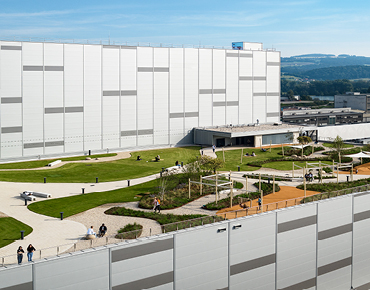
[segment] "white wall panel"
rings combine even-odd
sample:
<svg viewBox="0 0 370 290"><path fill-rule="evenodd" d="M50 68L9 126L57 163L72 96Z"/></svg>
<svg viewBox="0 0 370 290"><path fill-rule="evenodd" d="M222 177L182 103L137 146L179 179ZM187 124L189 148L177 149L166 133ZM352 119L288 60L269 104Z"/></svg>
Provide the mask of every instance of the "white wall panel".
<svg viewBox="0 0 370 290"><path fill-rule="evenodd" d="M121 96L121 131L129 131L136 130L136 96ZM121 146L124 147L129 147L136 146L136 133L135 136L121 136Z"/></svg>
<svg viewBox="0 0 370 290"><path fill-rule="evenodd" d="M253 112L252 114L253 107L252 103L253 99L253 86L252 81L240 81L239 84L239 95L240 93L239 102L239 124L248 124L253 122Z"/></svg>
<svg viewBox="0 0 370 290"><path fill-rule="evenodd" d="M349 266L342 268L332 272L330 272L326 274L318 276L317 281L317 290L337 290L342 289L344 290L351 289L351 268L352 267Z"/></svg>
<svg viewBox="0 0 370 290"><path fill-rule="evenodd" d="M184 77L183 48L172 48L170 54L170 67L169 72L170 76L170 89L169 93L170 101L170 113L179 113L184 112Z"/></svg>
<svg viewBox="0 0 370 290"><path fill-rule="evenodd" d="M257 265L262 265L258 262L258 259L262 260L266 257L275 254L276 217L275 213L269 213L267 214L236 220L230 223L229 228L230 232L229 257L230 266L232 270L237 265L249 261L255 260ZM267 264L266 265L247 271L232 275L230 278L230 289L275 289L275 263ZM235 228L234 226L241 226Z"/></svg>
<svg viewBox="0 0 370 290"><path fill-rule="evenodd" d="M280 92L280 67L276 66L267 66L267 92L274 92L272 93Z"/></svg>
<svg viewBox="0 0 370 290"><path fill-rule="evenodd" d="M213 112L212 107L213 109L212 95L208 94L201 94L199 98L199 126L212 126L212 119L213 121L212 114Z"/></svg>
<svg viewBox="0 0 370 290"><path fill-rule="evenodd" d="M248 53L240 51L239 54L240 54L239 61L239 75L242 76L253 76L253 63L252 52ZM249 57L245 57L246 54Z"/></svg>
<svg viewBox="0 0 370 290"><path fill-rule="evenodd" d="M278 224L294 221L294 224L291 229L283 232L278 232L277 237L277 288L279 289L294 285L313 278L316 277L316 224L317 223L300 227L299 219L316 216L316 205L307 205L304 207L298 207L281 211L277 213L277 220Z"/></svg>
<svg viewBox="0 0 370 290"><path fill-rule="evenodd" d="M226 67L226 97L227 101L238 101L239 93L239 72L238 57L227 57L226 60L227 60ZM228 51L226 51L230 53L232 52Z"/></svg>
<svg viewBox="0 0 370 290"><path fill-rule="evenodd" d="M136 49L125 49L123 46L121 49L121 90L136 90L136 83L137 67L136 63L137 53Z"/></svg>
<svg viewBox="0 0 370 290"><path fill-rule="evenodd" d="M175 267L176 289L202 290L207 289L225 289L228 285L227 277L228 271L228 255L227 251L228 235L227 231L222 232L218 232L218 228L227 228L227 224L216 224L202 230L190 230L175 236Z"/></svg>
<svg viewBox="0 0 370 290"><path fill-rule="evenodd" d="M184 118L171 118L170 121L170 144L175 144L181 140L184 136Z"/></svg>
<svg viewBox="0 0 370 290"><path fill-rule="evenodd" d="M169 67L169 48L154 48L154 67L158 67L167 68Z"/></svg>
<svg viewBox="0 0 370 290"><path fill-rule="evenodd" d="M119 144L120 138L120 120L119 111L120 107L119 100L119 96L104 96L103 99L103 148L117 148L121 145Z"/></svg>
<svg viewBox="0 0 370 290"><path fill-rule="evenodd" d="M149 72L140 72L138 75L138 88L137 92L138 102L138 129L153 129L153 73Z"/></svg>
<svg viewBox="0 0 370 290"><path fill-rule="evenodd" d="M198 85L198 49L192 49L186 48L188 49L184 49L185 55L185 63L184 61L185 69L185 112L198 112L198 96L199 92Z"/></svg>
<svg viewBox="0 0 370 290"><path fill-rule="evenodd" d="M65 151L68 152L77 152L82 151L84 150L83 143L84 140L83 135L83 113L66 113L65 116Z"/></svg>
<svg viewBox="0 0 370 290"><path fill-rule="evenodd" d="M266 108L265 97L263 96L256 96L258 97L253 97L253 118L252 122L256 123L257 121L256 122L257 118L261 124L262 123L266 122Z"/></svg>
<svg viewBox="0 0 370 290"><path fill-rule="evenodd" d="M267 113L275 113L273 112L279 113L280 103L280 97L278 96L267 96Z"/></svg>
<svg viewBox="0 0 370 290"><path fill-rule="evenodd" d="M49 263L35 263L35 277L37 277L35 284L35 289L42 290L50 289L50 288L63 290L72 289L104 289L109 283L108 275L109 271L109 255L107 250L103 251L86 253L62 259L52 259L47 262ZM81 277L85 277L85 279L81 279Z"/></svg>
<svg viewBox="0 0 370 290"><path fill-rule="evenodd" d="M6 158L17 157L22 156L22 133L9 133L7 134L1 134L1 158Z"/></svg>
<svg viewBox="0 0 370 290"><path fill-rule="evenodd" d="M119 54L120 50L117 48L103 48L103 91L115 90L119 90L119 67L120 63L119 58Z"/></svg>
<svg viewBox="0 0 370 290"><path fill-rule="evenodd" d="M64 83L65 91L64 89L65 107L83 106L83 99L84 95L83 88L83 73L84 75L83 66L83 45L70 45L66 44L64 47Z"/></svg>
<svg viewBox="0 0 370 290"><path fill-rule="evenodd" d="M214 94L213 97L213 102L225 102L226 100L226 94Z"/></svg>
<svg viewBox="0 0 370 290"><path fill-rule="evenodd" d="M256 80L258 81L253 81L253 92L256 93L265 93L266 91L266 81L260 80Z"/></svg>
<svg viewBox="0 0 370 290"><path fill-rule="evenodd" d="M266 76L266 52L260 51L253 51L253 75L256 76Z"/></svg>
<svg viewBox="0 0 370 290"><path fill-rule="evenodd" d="M43 101L43 72L23 72L23 100L22 98L23 106L23 134L24 142L26 143L43 141L43 120L44 116ZM41 151L39 154L43 153Z"/></svg>
<svg viewBox="0 0 370 290"><path fill-rule="evenodd" d="M32 66L42 66L43 64L43 43L35 43L23 42L22 45L22 58L23 66L27 65Z"/></svg>
<svg viewBox="0 0 370 290"><path fill-rule="evenodd" d="M63 72L61 71L45 71L44 74L44 104L45 108L58 107L64 107L64 101L63 90L64 86L63 81Z"/></svg>
<svg viewBox="0 0 370 290"><path fill-rule="evenodd" d="M239 123L238 120L238 113L239 109L238 106L227 106L226 109L226 124L231 124L235 125Z"/></svg>
<svg viewBox="0 0 370 290"><path fill-rule="evenodd" d="M137 66L140 67L153 67L153 48L151 47L137 47L138 58L137 59Z"/></svg>
<svg viewBox="0 0 370 290"><path fill-rule="evenodd" d="M0 50L0 77L1 97L21 97L21 73L22 69L21 62L21 50Z"/></svg>
<svg viewBox="0 0 370 290"><path fill-rule="evenodd" d="M212 50L210 49L199 49L199 89L212 89L212 62L213 64L212 57Z"/></svg>
<svg viewBox="0 0 370 290"><path fill-rule="evenodd" d="M267 62L280 62L280 52L266 52L267 56Z"/></svg>
<svg viewBox="0 0 370 290"><path fill-rule="evenodd" d="M0 114L1 120L1 127L9 127L22 126L22 104L17 103L19 104L1 104L1 116Z"/></svg>
<svg viewBox="0 0 370 290"><path fill-rule="evenodd" d="M101 132L102 127L101 118L102 87L101 86L101 46L84 45L84 130L85 150L102 149Z"/></svg>
<svg viewBox="0 0 370 290"><path fill-rule="evenodd" d="M64 114L60 113L56 114L45 114L45 122L44 126L45 136L45 143L49 142L64 141ZM64 152L64 146L45 146L45 154L61 153Z"/></svg>
<svg viewBox="0 0 370 290"><path fill-rule="evenodd" d="M220 126L225 124L226 116L226 110L225 106L215 106L217 107L213 107L213 125L216 126Z"/></svg>
<svg viewBox="0 0 370 290"><path fill-rule="evenodd" d="M370 226L370 218L366 218L361 220L355 221L353 225L353 249L354 247L353 256L353 288L369 283L370 279L370 246L369 248L370 232L369 230ZM366 213L369 209L370 199L370 194L361 194L353 197L353 201L354 217L355 217L362 213Z"/></svg>
<svg viewBox="0 0 370 290"><path fill-rule="evenodd" d="M225 55L225 50L220 50L214 49L213 52L213 89L225 89L225 66L226 62Z"/></svg>
<svg viewBox="0 0 370 290"><path fill-rule="evenodd" d="M44 43L44 65L47 66L63 66L63 44L48 43Z"/></svg>
<svg viewBox="0 0 370 290"><path fill-rule="evenodd" d="M185 118L185 134L188 130L192 130L192 128L197 127L198 127L198 117L187 117L189 118Z"/></svg>
<svg viewBox="0 0 370 290"><path fill-rule="evenodd" d="M155 72L154 75L154 144L168 144L168 116L169 112L168 103L168 72Z"/></svg>

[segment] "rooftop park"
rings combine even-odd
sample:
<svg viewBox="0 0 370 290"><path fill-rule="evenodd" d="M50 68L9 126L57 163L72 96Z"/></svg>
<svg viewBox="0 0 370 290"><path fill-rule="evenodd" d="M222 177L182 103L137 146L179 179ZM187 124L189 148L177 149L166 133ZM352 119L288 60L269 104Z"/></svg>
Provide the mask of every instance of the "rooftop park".
<svg viewBox="0 0 370 290"><path fill-rule="evenodd" d="M132 152L130 158L122 159L107 162L91 163L93 162L70 163L58 168L45 170L5 171L0 171L0 180L14 182L43 182L45 176L48 183L90 183L95 182L97 176L100 182L105 182L130 179L147 176L152 174L159 173L164 168L174 166L176 161L182 162L186 164L196 156L199 155L199 151L200 147L192 146L190 147L160 149ZM27 168L27 166L35 166L36 162L40 166L45 166L49 161L36 161L17 163L10 169L23 168ZM155 158L158 154L160 157L160 161L156 163ZM137 161L139 154L141 160Z"/></svg>

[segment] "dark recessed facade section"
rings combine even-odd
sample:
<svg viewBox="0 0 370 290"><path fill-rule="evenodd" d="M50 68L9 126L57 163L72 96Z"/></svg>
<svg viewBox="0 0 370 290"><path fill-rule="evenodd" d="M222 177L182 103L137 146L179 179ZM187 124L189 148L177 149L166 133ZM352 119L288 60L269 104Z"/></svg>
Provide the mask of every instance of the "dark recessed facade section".
<svg viewBox="0 0 370 290"><path fill-rule="evenodd" d="M267 62L267 66L280 66L280 62Z"/></svg>
<svg viewBox="0 0 370 290"><path fill-rule="evenodd" d="M22 103L22 97L2 97L1 100L1 104L13 104Z"/></svg>
<svg viewBox="0 0 370 290"><path fill-rule="evenodd" d="M269 117L278 117L281 115L277 112L273 112L275 113L267 113L266 116Z"/></svg>
<svg viewBox="0 0 370 290"><path fill-rule="evenodd" d="M118 45L103 45L103 48L114 49L118 49L121 47Z"/></svg>
<svg viewBox="0 0 370 290"><path fill-rule="evenodd" d="M45 114L51 114L60 113L64 113L64 108L62 107L56 107L52 108L45 108Z"/></svg>
<svg viewBox="0 0 370 290"><path fill-rule="evenodd" d="M226 53L226 57L237 57L240 55L237 53Z"/></svg>
<svg viewBox="0 0 370 290"><path fill-rule="evenodd" d="M140 257L138 256L143 256L156 253L163 251L170 250L172 250L174 245L173 242L173 238L168 239L160 240L154 242L146 243L145 244L131 247L127 247L119 250L112 251L112 263L120 261Z"/></svg>
<svg viewBox="0 0 370 290"><path fill-rule="evenodd" d="M124 290L128 289L133 290L150 289L173 282L174 273L172 271L170 272L169 272L146 278L119 285L115 286L112 287L112 290Z"/></svg>
<svg viewBox="0 0 370 290"><path fill-rule="evenodd" d="M226 89L200 89L199 92L199 94L224 94L226 93Z"/></svg>
<svg viewBox="0 0 370 290"><path fill-rule="evenodd" d="M318 268L318 276L326 274L334 271L351 265L352 263L352 257L350 257L343 259L323 266L322 266Z"/></svg>
<svg viewBox="0 0 370 290"><path fill-rule="evenodd" d="M58 146L62 146L64 145L64 141L48 141L50 142L45 142L45 147L51 147Z"/></svg>
<svg viewBox="0 0 370 290"><path fill-rule="evenodd" d="M253 97L257 97L266 96L266 93L253 93Z"/></svg>
<svg viewBox="0 0 370 290"><path fill-rule="evenodd" d="M253 58L253 55L251 54L240 53L239 56L240 57L249 58Z"/></svg>
<svg viewBox="0 0 370 290"><path fill-rule="evenodd" d="M23 66L23 71L43 71L44 69L44 67L42 66L36 66L27 65Z"/></svg>
<svg viewBox="0 0 370 290"><path fill-rule="evenodd" d="M316 287L316 278L312 278L296 284L283 288L278 289L281 290L292 290L305 289L309 289L315 287Z"/></svg>
<svg viewBox="0 0 370 290"><path fill-rule="evenodd" d="M137 95L137 91L135 90L121 90L121 96L135 96Z"/></svg>
<svg viewBox="0 0 370 290"><path fill-rule="evenodd" d="M184 113L183 112L181 113L170 113L169 116L171 118L183 118L184 117Z"/></svg>
<svg viewBox="0 0 370 290"><path fill-rule="evenodd" d="M169 68L163 67L154 67L154 72L169 72Z"/></svg>
<svg viewBox="0 0 370 290"><path fill-rule="evenodd" d="M16 126L14 127L3 127L1 128L1 132L2 134L15 133L21 133L22 131L22 126Z"/></svg>
<svg viewBox="0 0 370 290"><path fill-rule="evenodd" d="M153 134L153 129L141 129L143 130L138 130L138 135L149 135Z"/></svg>
<svg viewBox="0 0 370 290"><path fill-rule="evenodd" d="M131 136L136 136L137 134L137 130L129 130L125 131L121 131L121 135L122 137Z"/></svg>
<svg viewBox="0 0 370 290"><path fill-rule="evenodd" d="M152 67L138 67L138 72L154 72L154 68Z"/></svg>
<svg viewBox="0 0 370 290"><path fill-rule="evenodd" d="M45 71L64 71L64 67L62 66L45 66Z"/></svg>
<svg viewBox="0 0 370 290"><path fill-rule="evenodd" d="M84 108L82 107L66 107L65 109L65 113L76 113L83 112L84 110Z"/></svg>
<svg viewBox="0 0 370 290"><path fill-rule="evenodd" d="M258 268L268 265L273 264L276 262L276 254L272 254L270 255L269 255L251 260L234 265L233 264L230 268L230 275L235 275L244 272L252 270Z"/></svg>
<svg viewBox="0 0 370 290"><path fill-rule="evenodd" d="M324 240L329 238L347 233L352 231L352 224L346 224L348 225L343 225L338 227L322 231L318 233L318 239L320 240Z"/></svg>
<svg viewBox="0 0 370 290"><path fill-rule="evenodd" d="M23 149L39 148L44 147L44 143L43 142L39 142L37 143L24 143L23 147L25 148Z"/></svg>
<svg viewBox="0 0 370 290"><path fill-rule="evenodd" d="M185 117L199 117L199 112L185 112Z"/></svg>
<svg viewBox="0 0 370 290"><path fill-rule="evenodd" d="M2 45L1 48L1 50L13 50L20 51L22 50L22 46L16 46Z"/></svg>
<svg viewBox="0 0 370 290"><path fill-rule="evenodd" d="M136 51L137 47L133 46L121 46L121 49L135 49Z"/></svg>
<svg viewBox="0 0 370 290"><path fill-rule="evenodd" d="M288 231L294 230L300 228L305 227L316 224L317 222L317 216L315 215L316 216L311 216L282 223L278 224L278 233L282 233Z"/></svg>
<svg viewBox="0 0 370 290"><path fill-rule="evenodd" d="M366 211L354 214L354 222L358 222L363 220L368 219L370 218L370 210L368 211Z"/></svg>

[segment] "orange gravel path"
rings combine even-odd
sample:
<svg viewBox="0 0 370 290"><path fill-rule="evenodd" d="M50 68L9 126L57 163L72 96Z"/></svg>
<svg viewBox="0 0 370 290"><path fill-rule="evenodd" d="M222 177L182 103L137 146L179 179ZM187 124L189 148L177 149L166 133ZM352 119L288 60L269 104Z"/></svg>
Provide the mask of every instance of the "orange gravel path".
<svg viewBox="0 0 370 290"><path fill-rule="evenodd" d="M301 190L294 187L286 186L280 186L280 191L263 197L263 211L267 211L274 210L278 208L283 208L288 206L292 206L299 203L304 195L304 190ZM258 199L254 199L256 200L252 200L252 203L248 202L246 204L251 207L247 211L246 209L242 210L243 209L240 205L236 205L231 208L226 208L218 211L216 215L225 216L226 213L226 218L230 219L243 216L255 214L262 211L257 210L258 203ZM306 190L306 196L314 195L320 193L315 191L310 191ZM238 210L238 212L234 212Z"/></svg>

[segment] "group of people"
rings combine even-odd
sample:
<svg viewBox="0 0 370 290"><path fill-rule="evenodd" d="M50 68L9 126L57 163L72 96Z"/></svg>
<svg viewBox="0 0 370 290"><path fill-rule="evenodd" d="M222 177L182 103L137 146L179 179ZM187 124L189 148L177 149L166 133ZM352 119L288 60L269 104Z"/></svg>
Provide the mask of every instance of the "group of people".
<svg viewBox="0 0 370 290"><path fill-rule="evenodd" d="M99 229L98 236L94 231L93 226L90 227L87 232L87 235L94 235L95 237L99 236L97 237L102 237L106 234L107 230L107 228L104 223L99 227Z"/></svg>
<svg viewBox="0 0 370 290"><path fill-rule="evenodd" d="M306 173L305 176L306 181L309 182L313 182L314 181L314 177L312 173L310 172L311 173Z"/></svg>
<svg viewBox="0 0 370 290"><path fill-rule="evenodd" d="M34 245L30 244L29 245L27 248L27 253L28 261L31 262L32 262L33 253L37 250L32 246ZM22 263L24 251L22 247L23 246L19 246L18 250L17 251L17 256L18 264L20 265Z"/></svg>
<svg viewBox="0 0 370 290"><path fill-rule="evenodd" d="M160 206L161 202L159 198L155 197L153 203L153 211L156 213L158 209L158 213L160 213Z"/></svg>
<svg viewBox="0 0 370 290"><path fill-rule="evenodd" d="M251 154L250 154L247 152L244 156L250 157L249 156L253 157L257 155L255 153L253 150Z"/></svg>

